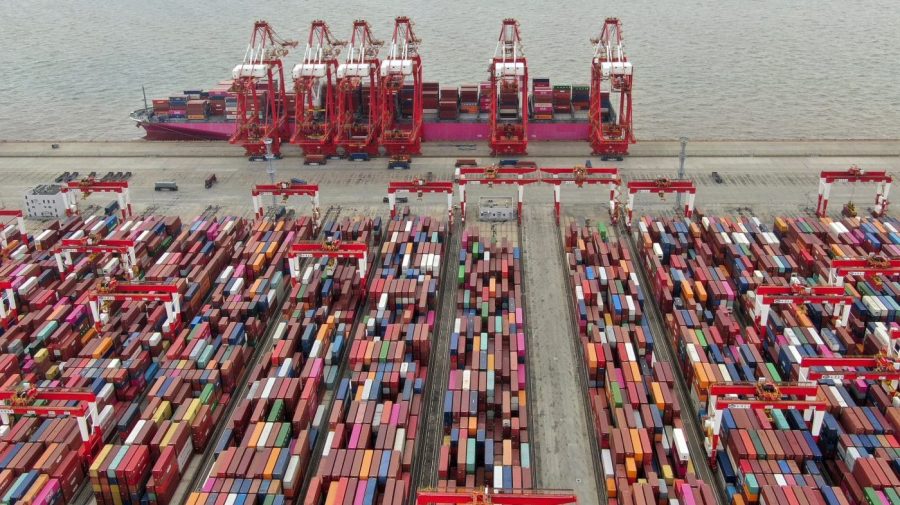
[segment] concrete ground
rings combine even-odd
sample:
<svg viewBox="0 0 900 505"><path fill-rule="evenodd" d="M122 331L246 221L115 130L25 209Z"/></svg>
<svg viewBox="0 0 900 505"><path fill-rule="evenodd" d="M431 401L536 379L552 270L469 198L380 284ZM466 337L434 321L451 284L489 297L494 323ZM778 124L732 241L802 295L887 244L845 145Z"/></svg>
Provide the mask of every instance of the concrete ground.
<svg viewBox="0 0 900 505"><path fill-rule="evenodd" d="M220 215L252 216L250 186L268 182L265 163L248 163L237 148L223 143L64 143L52 150L48 143L0 143L0 207L23 208L25 190L50 182L63 171L96 172L101 176L108 171L132 171L131 192L135 211L180 215L187 219L216 210ZM579 360L572 336L566 334L569 297L564 284L565 269L552 217L552 189L535 185L526 188L525 223L521 239L527 252L525 272L530 327L531 411L539 483L546 487L574 488L584 503L596 503L597 484L590 453L584 442L588 428L575 372ZM777 142L691 142L688 147L687 174L698 186L697 207L710 214L755 214L769 224L775 215L801 215L815 208L819 170L843 170L855 163L864 169L900 170L900 141L841 141ZM387 213L383 202L388 182L433 174L435 179L451 179L456 158L479 158L484 165L491 162L485 145L436 145L427 147L424 157L414 159L412 171L387 171L384 158L365 163L332 160L324 167L303 166L295 150L286 149L286 159L276 162L278 181L298 177L321 186L321 207L341 206L341 215ZM605 162L591 157L594 166L618 166L626 180L676 176L678 142L643 142L633 147L632 156L621 162ZM585 144L534 144L529 157L541 166L570 167L588 158ZM570 186L563 190L563 205L583 217L605 215L608 205L606 190L575 189ZM674 196L638 195L634 214L674 215ZM834 186L831 210L835 212L853 195L861 210L874 200L874 188ZM410 194L412 212L442 213L445 196L427 195L420 201ZM471 187L467 192L472 210L480 195L514 195L512 188ZM156 180L175 180L181 189L174 193L152 191ZM93 195L79 203L83 209L90 205L101 208L112 199L109 195ZM309 199L296 199L287 203L301 213L310 213ZM202 188L205 176L215 172L220 182L209 190ZM717 185L709 175L718 170L725 182ZM29 221L29 231L39 230L42 223Z"/></svg>

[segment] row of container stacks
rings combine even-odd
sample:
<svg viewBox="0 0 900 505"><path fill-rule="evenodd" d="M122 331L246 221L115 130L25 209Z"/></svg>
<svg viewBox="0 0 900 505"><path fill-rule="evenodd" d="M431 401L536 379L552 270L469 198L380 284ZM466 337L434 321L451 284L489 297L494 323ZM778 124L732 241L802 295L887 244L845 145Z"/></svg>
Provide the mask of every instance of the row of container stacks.
<svg viewBox="0 0 900 505"><path fill-rule="evenodd" d="M159 281L175 277L194 280L186 290L184 314L187 324L170 338L164 334L158 343L150 341L151 356L158 369L143 400L130 406L117 425L117 445L107 446L88 470L98 503L169 503L194 454L201 454L211 442L210 437L226 406L230 405L255 348L288 291L289 281L284 272L285 260L293 241L311 238L313 223L309 217L294 220L260 221L253 224L234 218L196 220L146 272L145 279ZM151 463L143 473L132 470L137 461L127 456L146 447Z"/></svg>
<svg viewBox="0 0 900 505"><path fill-rule="evenodd" d="M427 378L432 335L435 329L441 271L448 231L445 223L434 218L413 218L389 221L368 294L368 311L356 327L347 359L347 370L339 385L328 421L325 445L305 498L305 504L342 503L405 504L410 498L413 462L417 436L426 428L421 425L424 389Z"/></svg>
<svg viewBox="0 0 900 505"><path fill-rule="evenodd" d="M180 95L171 96L166 99L153 99L151 103L154 114L161 119L202 120L207 120L212 117L234 120L237 114L237 94L231 91L232 81L222 81L217 85L208 91L198 90L186 90Z"/></svg>
<svg viewBox="0 0 900 505"><path fill-rule="evenodd" d="M172 120L207 121L212 120L235 120L237 116L237 93L232 90L233 82L225 79L209 90L185 90L182 94L151 100L151 107L155 116L163 121ZM457 87L443 86L436 82L424 82L422 100L423 112L428 115L435 115L441 120L458 120L461 114L471 114L486 113L490 111L491 83L463 84ZM549 79L533 79L531 98L532 105L531 117L536 120L552 120L555 114L569 114L573 111L585 111L589 109L590 87L586 85L550 85ZM499 104L504 113L504 118L511 119L518 116L518 90L509 90L501 93ZM348 93L348 99L355 109L364 115L368 110L369 85L365 83ZM411 117L413 112L414 92L412 85L405 84L400 91L398 112L401 118ZM288 90L285 105L289 119L293 119L296 106L296 94ZM266 103L266 89L262 84L257 94L260 103ZM280 97L276 106L281 109ZM608 105L608 95L603 103Z"/></svg>
<svg viewBox="0 0 900 505"><path fill-rule="evenodd" d="M443 439L438 456L438 487L449 489L489 486L499 490L529 489L533 487L532 460L527 403L526 339L522 284L521 250L513 240L503 237L494 240L480 235L476 229L463 231L457 264L456 317L449 344L449 379L443 402Z"/></svg>
<svg viewBox="0 0 900 505"><path fill-rule="evenodd" d="M681 415L681 408L674 389L674 372L671 364L655 358L655 339L643 314L645 297L627 246L620 240L609 241L602 226L593 228L570 221L562 231L572 295L571 302L578 328L578 337L587 373L589 402L598 443L605 487L610 503L662 503L674 500L678 503L716 503L710 484L697 480L688 451Z"/></svg>
<svg viewBox="0 0 900 505"><path fill-rule="evenodd" d="M890 327L896 324L898 283L881 275L869 280L852 276L844 278L845 292L854 298L847 327L837 327L831 304L772 305L767 324L760 332L741 323L739 317L752 322L756 288L762 285L787 285L793 277L805 285L826 285L832 258L860 258L873 251L893 259L900 253L899 223L895 219L848 218L838 221L825 218L776 218L772 230L755 218L704 217L699 221L645 218L640 221L643 260L653 279L654 296L666 315L666 327L678 355L699 418L706 418L709 385L717 383L798 381L801 357L830 357L872 355L886 348ZM783 503L811 498L823 503L893 503L900 481L899 444L894 434L899 428L900 414L889 386L875 381L829 379L819 381L817 397L828 405L820 437L816 441L802 412L795 410L780 411L730 410L723 413L720 448L714 462L734 503Z"/></svg>
<svg viewBox="0 0 900 505"><path fill-rule="evenodd" d="M226 419L221 435L214 442L214 461L207 477L188 498L188 503L201 504L230 501L239 502L280 503L297 499L310 465L313 447L327 431L327 391L333 391L337 383L339 366L347 348L351 330L360 308L362 287L356 262L332 261L322 258L303 266L298 280L284 283L284 304L268 317L270 329L264 333L263 355L247 376L248 389L242 398L238 398L230 419ZM377 244L381 221L345 218L325 221L321 235L341 240ZM287 271L287 256L279 255L274 264L282 275ZM314 238L309 234L296 239Z"/></svg>

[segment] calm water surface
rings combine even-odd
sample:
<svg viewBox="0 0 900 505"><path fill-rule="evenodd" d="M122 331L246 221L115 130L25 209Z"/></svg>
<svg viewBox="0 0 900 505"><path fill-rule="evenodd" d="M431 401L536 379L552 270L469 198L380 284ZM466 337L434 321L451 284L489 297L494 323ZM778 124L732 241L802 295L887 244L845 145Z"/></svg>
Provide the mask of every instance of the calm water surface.
<svg viewBox="0 0 900 505"><path fill-rule="evenodd" d="M426 79L451 84L483 81L502 17L520 19L531 77L550 77L553 84L588 83L591 48L588 39L597 33L606 15L623 18L627 51L635 66L635 120L638 138L788 138L899 138L900 130L900 2L894 0L848 1L834 0L665 0L624 2L544 1L509 2L477 0L361 1L182 2L171 0L65 1L0 2L0 45L3 49L5 78L0 79L0 139L122 140L141 136L126 115L142 105L141 86L145 84L149 98L167 96L190 88L207 87L228 76L243 54L254 18L268 19L284 38L305 38L311 19L324 18L340 38L348 38L353 18L364 17L373 24L376 37L389 38L393 15L411 15L421 38ZM297 61L299 51L287 57L288 69Z"/></svg>

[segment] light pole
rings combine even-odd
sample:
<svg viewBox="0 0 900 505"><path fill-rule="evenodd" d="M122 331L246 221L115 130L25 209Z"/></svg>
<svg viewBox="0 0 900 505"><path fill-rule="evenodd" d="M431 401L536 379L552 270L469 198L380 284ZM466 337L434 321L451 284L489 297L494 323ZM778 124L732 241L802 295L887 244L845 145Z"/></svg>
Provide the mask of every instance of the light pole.
<svg viewBox="0 0 900 505"><path fill-rule="evenodd" d="M270 182L274 187L275 183L275 169L273 161L275 157L272 151L272 144L273 142L271 138L264 138L263 141L266 148L266 153L265 158L267 162L267 172L270 178ZM273 213L277 213L277 198L274 193L272 196L272 207Z"/></svg>
<svg viewBox="0 0 900 505"><path fill-rule="evenodd" d="M680 137L679 139L681 147L680 152L679 158L679 162L678 179L683 179L685 175L686 146L689 139L686 137ZM681 209L681 204L682 196L680 192L676 196L676 209Z"/></svg>

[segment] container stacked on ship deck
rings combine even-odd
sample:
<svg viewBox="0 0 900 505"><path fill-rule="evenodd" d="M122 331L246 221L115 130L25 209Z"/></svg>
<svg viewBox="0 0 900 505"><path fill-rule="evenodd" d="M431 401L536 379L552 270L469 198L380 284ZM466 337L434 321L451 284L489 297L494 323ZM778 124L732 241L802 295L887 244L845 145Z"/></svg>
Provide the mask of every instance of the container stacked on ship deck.
<svg viewBox="0 0 900 505"><path fill-rule="evenodd" d="M471 228L462 234L458 266L457 315L450 339L449 384L444 396L443 413L444 439L439 451L438 471L439 487L452 489L489 486L495 489L529 489L533 487L527 405L526 342L522 286L521 250L504 237L494 242Z"/></svg>
<svg viewBox="0 0 900 505"><path fill-rule="evenodd" d="M305 499L306 504L338 503L404 504L408 502L416 437L419 433L424 389L430 353L431 336L435 326L441 268L447 236L446 224L428 217L389 221L381 251L381 264L374 270L369 292L369 312L354 330L354 338L349 352L347 373L340 382L328 422L325 447Z"/></svg>
<svg viewBox="0 0 900 505"><path fill-rule="evenodd" d="M140 406L137 402L158 373L167 339L162 339L167 314L161 304L149 302L122 302L102 306L104 322L100 333L94 329L87 304L88 294L97 284L98 274L123 279L125 274L117 254L72 254L73 264L63 281L59 275L51 249L63 238L77 238L89 235L99 238L134 240L137 264L141 272L148 272L159 258L169 254L184 234L179 218L147 217L119 223L115 217L81 219L76 217L53 225L35 236L34 253L5 264L2 275L17 286L17 304L24 315L3 334L4 390L14 389L22 379L38 388L59 387L91 391L98 397L101 430L108 437L121 438L133 422ZM74 418L49 420L24 417L17 420L10 430L4 430L4 442L24 443L31 440L45 449L39 459L29 461L34 469L56 479L24 477L8 490L0 483L0 494L10 492L10 498L42 484L47 494L59 492L64 500L70 500L74 491L82 482L88 461L77 453L82 441ZM122 502L140 500L144 492L145 448L130 447L122 456L121 467L114 467L111 472L118 499ZM197 291L197 283L189 278L177 280L187 311ZM4 462L17 464L22 458L15 457ZM194 265L200 272L202 259ZM10 376L19 371L23 377ZM15 455L18 450L5 454Z"/></svg>
<svg viewBox="0 0 900 505"><path fill-rule="evenodd" d="M855 297L862 293L872 297L868 304L857 298L851 311L849 328L836 327L831 304L773 305L762 335L737 321L736 311L742 312L747 321L752 321L756 287L763 285L787 285L792 279L806 285L826 285L832 257L864 257L867 251L878 251L890 257L896 256L899 239L894 222L865 219L776 219L773 233L756 219L703 217L700 222L644 218L640 224L643 243L642 258L654 278L654 294L666 312L666 326L676 346L699 416L704 418L709 384L764 380L776 382L798 380L800 359L805 356L833 357L866 354L877 348L875 342L886 339L892 314L886 307L895 303L900 286L884 278L879 282L845 277L845 291ZM861 381L845 384L820 384L818 398L830 404L820 439L816 442L801 411L726 410L723 415L720 448L715 461L733 499L749 502L786 503L799 498L800 494L833 503L849 499L851 503L864 503L870 493L885 493L900 481L895 459L900 446L890 434L893 429L880 420L891 407L889 396L883 385ZM860 460L865 470L852 471Z"/></svg>
<svg viewBox="0 0 900 505"><path fill-rule="evenodd" d="M655 339L643 313L645 298L627 245L620 240L608 241L605 227L590 228L570 222L563 231L573 305L587 373L589 402L600 450L606 490L611 503L656 503L679 497L684 503L715 500L709 484L697 480L689 457L681 415L681 409L674 388L674 376L670 363L657 361L654 355Z"/></svg>
<svg viewBox="0 0 900 505"><path fill-rule="evenodd" d="M148 342L155 359L154 365L158 367L142 405L133 405L120 422L117 445L106 446L91 466L90 473L97 500L102 503L137 503L134 497L115 497L117 484L121 495L121 472L127 472L127 455L146 446L151 463L146 472L126 481L130 491L146 486L147 499L152 503L169 503L192 457L204 451L226 405L230 403L255 346L265 330L265 322L273 317L285 295L289 282L282 270L290 244L299 238L310 237L312 220L306 217L294 220L260 221L252 225L240 218L198 219L176 237L171 246L146 273L146 279L160 281L174 276L186 280L183 315L187 324L171 338L159 333L150 334Z"/></svg>
<svg viewBox="0 0 900 505"><path fill-rule="evenodd" d="M307 473L313 447L324 431L327 418L324 394L335 385L339 367L360 302L360 280L355 261L331 261L325 257L304 267L296 283L291 283L286 276L288 251L291 243L312 238L310 230L285 238L283 251L279 249L271 268L276 268L281 277L285 302L279 318L277 313L282 297L267 318L271 328L261 333L267 340L262 343L267 349L248 376L249 389L243 398L239 398L231 418L226 420L221 436L214 443L214 462L200 489L190 494L187 503L204 504L230 500L275 503L296 499ZM327 221L323 226L323 236L371 244L379 225L368 219L358 220Z"/></svg>

